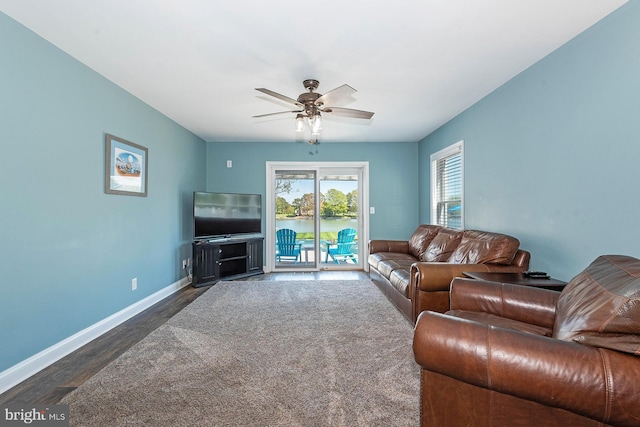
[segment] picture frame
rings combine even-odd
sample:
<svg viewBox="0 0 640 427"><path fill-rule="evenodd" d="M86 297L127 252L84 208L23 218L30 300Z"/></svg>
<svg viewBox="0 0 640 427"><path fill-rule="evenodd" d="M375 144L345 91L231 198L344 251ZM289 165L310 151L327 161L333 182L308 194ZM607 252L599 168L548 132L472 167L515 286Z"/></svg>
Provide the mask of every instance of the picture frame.
<svg viewBox="0 0 640 427"><path fill-rule="evenodd" d="M110 194L127 195L147 197L148 169L148 149L142 146L110 134L106 134L105 193Z"/></svg>

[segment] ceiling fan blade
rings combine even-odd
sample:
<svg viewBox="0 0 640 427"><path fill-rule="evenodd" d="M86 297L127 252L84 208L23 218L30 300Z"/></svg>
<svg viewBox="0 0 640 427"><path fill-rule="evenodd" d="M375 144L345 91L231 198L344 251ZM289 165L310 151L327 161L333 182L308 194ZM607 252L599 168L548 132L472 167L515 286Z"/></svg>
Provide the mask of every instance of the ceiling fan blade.
<svg viewBox="0 0 640 427"><path fill-rule="evenodd" d="M371 112L346 108L336 107L327 107L322 111L328 113L332 113L339 116L350 117L352 118L371 119L375 112Z"/></svg>
<svg viewBox="0 0 640 427"><path fill-rule="evenodd" d="M314 103L319 104L330 105L339 102L343 99L348 97L352 95L357 91L353 88L345 84L326 93L319 97Z"/></svg>
<svg viewBox="0 0 640 427"><path fill-rule="evenodd" d="M300 106L303 105L298 102L298 101L294 99L270 90L265 88L256 88L256 90L266 94L272 96L289 103Z"/></svg>
<svg viewBox="0 0 640 427"><path fill-rule="evenodd" d="M294 110L290 111L282 111L278 112L270 113L259 115L252 116L252 118L258 118L270 116L275 115L283 114L300 113L304 111L302 110Z"/></svg>

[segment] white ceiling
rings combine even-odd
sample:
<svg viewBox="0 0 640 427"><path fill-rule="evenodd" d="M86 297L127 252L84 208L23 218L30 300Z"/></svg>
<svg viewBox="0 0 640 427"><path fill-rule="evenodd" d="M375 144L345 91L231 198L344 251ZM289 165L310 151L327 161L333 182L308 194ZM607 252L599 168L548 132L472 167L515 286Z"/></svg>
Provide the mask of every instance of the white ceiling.
<svg viewBox="0 0 640 427"><path fill-rule="evenodd" d="M358 90L349 103L339 106L376 112L371 120L332 117L326 113L321 142L418 141L492 91L626 2L621 0L324 0L312 4L291 0L116 0L96 1L78 0L0 0L0 10L205 140L210 141L295 141L294 113L253 120L252 115L288 110L293 106L254 90L261 86L295 99L303 91L302 81L311 77L320 81L319 93L324 93L346 83Z"/></svg>

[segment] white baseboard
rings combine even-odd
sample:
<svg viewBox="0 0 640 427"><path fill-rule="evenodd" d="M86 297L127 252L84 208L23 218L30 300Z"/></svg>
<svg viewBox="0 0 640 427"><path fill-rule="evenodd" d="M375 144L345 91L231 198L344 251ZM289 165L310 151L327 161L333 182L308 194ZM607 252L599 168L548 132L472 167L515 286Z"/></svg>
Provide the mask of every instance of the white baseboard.
<svg viewBox="0 0 640 427"><path fill-rule="evenodd" d="M188 278L184 278L176 282L110 316L34 355L0 373L0 393L3 393L13 387L93 340L126 321L189 284Z"/></svg>

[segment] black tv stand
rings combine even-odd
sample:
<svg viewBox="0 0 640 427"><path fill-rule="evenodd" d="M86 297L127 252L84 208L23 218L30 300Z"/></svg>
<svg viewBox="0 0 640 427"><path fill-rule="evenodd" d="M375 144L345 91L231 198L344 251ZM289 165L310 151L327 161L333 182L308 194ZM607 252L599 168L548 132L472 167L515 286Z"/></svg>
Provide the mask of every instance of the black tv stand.
<svg viewBox="0 0 640 427"><path fill-rule="evenodd" d="M207 241L196 241L192 243L193 257L193 273L192 286L197 287L211 285L223 279L236 279L264 273L263 266L263 237L252 237L250 238L229 238Z"/></svg>

